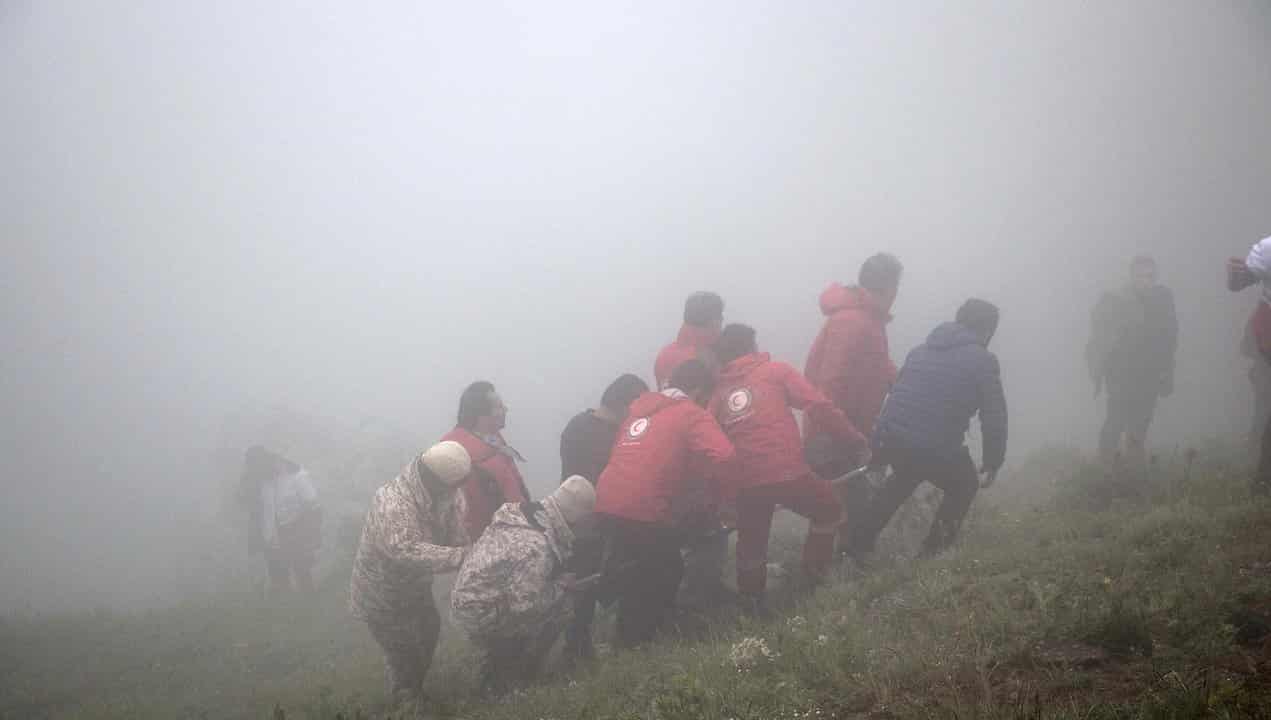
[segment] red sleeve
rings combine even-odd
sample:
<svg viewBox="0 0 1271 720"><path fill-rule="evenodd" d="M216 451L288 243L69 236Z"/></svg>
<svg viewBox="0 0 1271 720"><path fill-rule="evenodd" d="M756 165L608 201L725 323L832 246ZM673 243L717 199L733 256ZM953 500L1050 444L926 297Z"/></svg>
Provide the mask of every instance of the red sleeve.
<svg viewBox="0 0 1271 720"><path fill-rule="evenodd" d="M701 466L710 483L716 505L731 504L735 498L736 490L733 480L738 475L731 470L735 459L735 451L732 444L726 436L713 416L704 410L695 407L689 420L688 433L688 449L692 455L705 461Z"/></svg>
<svg viewBox="0 0 1271 720"><path fill-rule="evenodd" d="M821 353L821 359L817 374L822 380L829 400L840 407L845 407L848 403L847 379L852 358L856 351L858 328L856 323L847 318L833 318L827 326Z"/></svg>
<svg viewBox="0 0 1271 720"><path fill-rule="evenodd" d="M836 437L857 447L864 447L867 441L846 416L801 374L792 367L783 363L773 363L778 372L778 378L785 389L787 399L791 407L804 411L817 426L823 428Z"/></svg>

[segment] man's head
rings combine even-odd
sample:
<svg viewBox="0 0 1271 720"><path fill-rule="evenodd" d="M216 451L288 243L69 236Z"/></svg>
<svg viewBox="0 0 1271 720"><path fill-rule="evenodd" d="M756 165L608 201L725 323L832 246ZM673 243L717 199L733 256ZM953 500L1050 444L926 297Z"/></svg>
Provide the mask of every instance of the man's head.
<svg viewBox="0 0 1271 720"><path fill-rule="evenodd" d="M895 256L887 253L879 253L867 259L860 269L858 280L858 285L872 293L880 302L884 309L889 311L895 302L903 270L903 266Z"/></svg>
<svg viewBox="0 0 1271 720"><path fill-rule="evenodd" d="M996 331L999 320L999 309L994 305L984 300L972 298L965 302L959 309L955 318L956 322L972 330L980 340L981 344L987 347Z"/></svg>
<svg viewBox="0 0 1271 720"><path fill-rule="evenodd" d="M625 416L631 403L642 394L649 391L648 385L636 375L627 373L617 378L604 392L601 399L601 405L619 420Z"/></svg>
<svg viewBox="0 0 1271 720"><path fill-rule="evenodd" d="M709 399L714 385L714 376L703 362L698 359L690 359L680 364L674 371L668 383L668 387L680 390L690 397L698 404L704 406Z"/></svg>
<svg viewBox="0 0 1271 720"><path fill-rule="evenodd" d="M1157 281L1157 264L1153 257L1143 255L1134 257L1130 265L1130 280L1132 288L1138 292L1143 292L1155 286Z"/></svg>
<svg viewBox="0 0 1271 720"><path fill-rule="evenodd" d="M725 327L714 345L714 352L720 365L724 366L736 359L758 351L756 336L756 331L748 325L734 323Z"/></svg>
<svg viewBox="0 0 1271 720"><path fill-rule="evenodd" d="M419 457L424 471L430 473L445 486L450 487L458 486L467 477L471 470L471 459L465 448L457 442L451 441L443 441L431 447Z"/></svg>
<svg viewBox="0 0 1271 720"><path fill-rule="evenodd" d="M488 434L500 431L505 428L507 409L492 383L485 381L479 381L473 383L464 390L460 399L457 424L461 427L477 433Z"/></svg>
<svg viewBox="0 0 1271 720"><path fill-rule="evenodd" d="M689 296L685 303L684 314L684 324L708 329L719 330L723 324L724 302L720 296L714 292L698 291Z"/></svg>

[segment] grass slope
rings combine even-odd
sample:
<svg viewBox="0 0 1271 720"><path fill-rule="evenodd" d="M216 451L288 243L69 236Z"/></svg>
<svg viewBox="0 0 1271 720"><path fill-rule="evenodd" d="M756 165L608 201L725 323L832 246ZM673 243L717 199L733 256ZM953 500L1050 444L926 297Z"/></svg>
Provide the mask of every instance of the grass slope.
<svg viewBox="0 0 1271 720"><path fill-rule="evenodd" d="M783 618L767 624L723 617L688 638L670 638L644 651L608 656L587 668L493 703L473 697L473 651L458 637L446 636L428 684L437 714L477 719L570 718L1132 718L1271 717L1271 501L1249 497L1246 479L1230 451L1210 447L1193 463L1176 457L1139 482L1111 482L1068 452L1041 453L1012 477L1013 485L980 498L957 549L933 561L916 563L888 555L869 573L847 572L813 596L787 600ZM128 616L99 613L75 616L8 618L0 628L0 718L318 718L400 716L383 705L382 666L366 631L343 614L345 576L335 573L312 603L264 603L251 593L225 595L172 609ZM790 555L797 547L787 536L774 541L774 555ZM917 507L909 524L922 525L923 507Z"/></svg>

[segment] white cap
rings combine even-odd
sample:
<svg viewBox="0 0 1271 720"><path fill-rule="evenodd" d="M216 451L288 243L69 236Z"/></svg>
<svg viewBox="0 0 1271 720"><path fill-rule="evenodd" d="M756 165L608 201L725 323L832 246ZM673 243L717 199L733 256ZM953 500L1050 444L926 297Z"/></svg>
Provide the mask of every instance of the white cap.
<svg viewBox="0 0 1271 720"><path fill-rule="evenodd" d="M423 464L439 478L446 485L455 486L461 483L469 474L471 470L471 462L468 452L460 443L453 441L442 441L433 446L423 453L421 457Z"/></svg>
<svg viewBox="0 0 1271 720"><path fill-rule="evenodd" d="M592 484L582 476L574 475L566 480L551 494L567 523L572 525L591 514L595 505L596 495Z"/></svg>

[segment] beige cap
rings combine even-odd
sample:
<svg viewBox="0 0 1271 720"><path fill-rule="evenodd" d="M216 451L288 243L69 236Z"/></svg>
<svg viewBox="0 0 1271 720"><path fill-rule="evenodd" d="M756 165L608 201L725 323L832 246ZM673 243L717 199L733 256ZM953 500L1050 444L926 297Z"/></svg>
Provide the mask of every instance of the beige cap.
<svg viewBox="0 0 1271 720"><path fill-rule="evenodd" d="M423 453L421 457L423 464L439 478L446 485L455 486L461 483L469 474L471 470L471 462L468 452L460 443L453 441L442 441L433 446Z"/></svg>
<svg viewBox="0 0 1271 720"><path fill-rule="evenodd" d="M596 495L592 484L582 476L574 475L567 479L551 494L566 521L572 525L591 514L595 505Z"/></svg>

